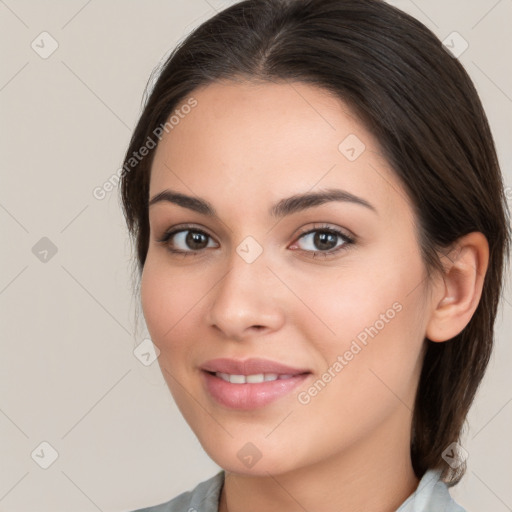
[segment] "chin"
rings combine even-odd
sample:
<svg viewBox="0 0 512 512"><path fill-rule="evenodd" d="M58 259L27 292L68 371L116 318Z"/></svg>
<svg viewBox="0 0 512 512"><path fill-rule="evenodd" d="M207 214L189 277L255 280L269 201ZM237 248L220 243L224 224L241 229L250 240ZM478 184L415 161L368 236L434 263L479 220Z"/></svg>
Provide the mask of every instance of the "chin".
<svg viewBox="0 0 512 512"><path fill-rule="evenodd" d="M236 455L233 457L221 456L220 458L212 459L218 465L227 472L256 477L268 477L269 475L277 475L288 472L295 468L283 464L281 462L274 459L264 461L263 458L258 461L251 467L249 467L240 461Z"/></svg>
<svg viewBox="0 0 512 512"><path fill-rule="evenodd" d="M219 443L218 438L209 441L211 442L204 442L199 439L203 448L211 459L225 471L250 476L261 476L268 477L269 474L274 475L285 473L293 470L297 468L301 465L297 458L297 452L294 453L294 460L291 460L289 456L283 448L279 449L279 443L276 447L270 443L256 440L255 442L247 441L239 441L235 438L231 438L224 443Z"/></svg>

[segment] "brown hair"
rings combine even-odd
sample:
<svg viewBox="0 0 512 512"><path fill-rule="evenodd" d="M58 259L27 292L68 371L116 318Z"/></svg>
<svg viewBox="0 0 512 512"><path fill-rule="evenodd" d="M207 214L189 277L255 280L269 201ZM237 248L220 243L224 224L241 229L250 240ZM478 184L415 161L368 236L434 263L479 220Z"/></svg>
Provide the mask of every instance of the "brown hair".
<svg viewBox="0 0 512 512"><path fill-rule="evenodd" d="M148 199L150 175L154 149L145 158L135 162L132 156L150 140L167 121L176 107L198 87L222 80L298 81L319 86L331 92L348 104L380 142L384 154L404 186L413 204L418 225L418 235L426 268L430 271L441 270L437 251L449 248L459 237L474 231L482 232L489 242L490 258L480 302L472 318L463 331L449 342L436 344L428 340L413 414L411 454L414 469L419 479L428 469L443 468L443 479L452 486L463 476L464 466L454 470L443 463L442 452L453 442L459 440L465 419L488 363L493 343L495 318L502 289L502 277L510 243L510 230L503 184L492 136L478 94L462 65L446 51L437 37L419 21L380 0L246 0L227 8L202 24L178 45L164 64L135 129L125 158L121 189L124 212L130 233L135 238L139 273L144 266L149 242Z"/></svg>

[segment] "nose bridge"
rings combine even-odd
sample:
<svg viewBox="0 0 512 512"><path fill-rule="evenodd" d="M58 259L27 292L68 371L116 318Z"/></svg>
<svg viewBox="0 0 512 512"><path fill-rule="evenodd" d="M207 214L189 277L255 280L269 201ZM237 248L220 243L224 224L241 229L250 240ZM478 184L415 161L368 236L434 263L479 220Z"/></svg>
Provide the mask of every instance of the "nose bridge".
<svg viewBox="0 0 512 512"><path fill-rule="evenodd" d="M271 292L273 275L267 266L268 262L262 247L258 243L259 249L256 245L255 240L246 239L235 248L230 256L228 272L220 281L215 288L209 312L209 323L216 326L229 337L239 339L256 328L261 331L263 327L272 330L278 328L283 319L283 315L280 305L276 303L275 296Z"/></svg>

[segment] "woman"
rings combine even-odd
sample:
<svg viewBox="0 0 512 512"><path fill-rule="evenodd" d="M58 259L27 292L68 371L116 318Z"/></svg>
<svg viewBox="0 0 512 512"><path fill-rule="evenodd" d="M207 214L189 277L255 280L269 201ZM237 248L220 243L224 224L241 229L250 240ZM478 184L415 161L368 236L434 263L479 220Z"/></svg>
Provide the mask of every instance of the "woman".
<svg viewBox="0 0 512 512"><path fill-rule="evenodd" d="M462 426L488 362L493 342L493 329L510 237L503 185L492 137L479 98L466 72L426 27L401 11L379 0L248 0L229 7L201 25L171 54L159 75L133 135L123 166L122 197L127 223L136 243L142 306L148 329L160 352L159 365L177 405L209 456L224 470L169 502L143 510L225 512L254 511L462 511L447 492L464 475L464 448L458 443Z"/></svg>

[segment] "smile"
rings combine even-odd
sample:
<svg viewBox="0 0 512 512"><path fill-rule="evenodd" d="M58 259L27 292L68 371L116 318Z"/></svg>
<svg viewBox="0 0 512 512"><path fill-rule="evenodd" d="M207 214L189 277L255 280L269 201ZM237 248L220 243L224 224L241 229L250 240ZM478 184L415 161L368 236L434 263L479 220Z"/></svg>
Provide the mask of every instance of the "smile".
<svg viewBox="0 0 512 512"><path fill-rule="evenodd" d="M249 410L261 408L286 397L294 397L292 391L299 386L304 384L307 378L311 378L312 373L290 374L262 373L245 375L239 374L230 374L222 372L211 372L203 370L201 373L205 392L215 403L229 409L242 410Z"/></svg>
<svg viewBox="0 0 512 512"><path fill-rule="evenodd" d="M273 381L280 379L282 380L291 378L294 376L291 374L283 374L279 375L274 373L270 373L264 374L263 373L248 375L243 375L229 374L220 372L216 372L215 375L220 378L227 382L234 384L254 384L266 382Z"/></svg>

